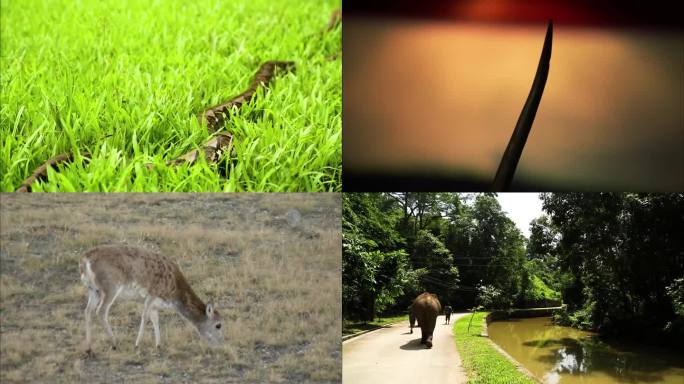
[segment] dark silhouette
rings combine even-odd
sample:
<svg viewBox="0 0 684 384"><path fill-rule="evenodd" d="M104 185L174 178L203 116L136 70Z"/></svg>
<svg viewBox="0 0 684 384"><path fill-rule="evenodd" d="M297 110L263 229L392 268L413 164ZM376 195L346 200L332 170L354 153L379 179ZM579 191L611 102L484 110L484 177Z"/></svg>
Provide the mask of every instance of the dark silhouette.
<svg viewBox="0 0 684 384"><path fill-rule="evenodd" d="M451 314L453 310L451 306L448 305L444 307L445 317L445 324L449 324L450 322L450 320Z"/></svg>
<svg viewBox="0 0 684 384"><path fill-rule="evenodd" d="M541 188L534 180L518 180L512 185L514 175L536 115L546 83L549 74L553 35L553 22L549 21L538 66L532 86L505 151L498 167L494 180L466 175L446 177L442 175L418 173L382 174L382 173L345 169L343 176L344 191L388 191L392 190L415 191L435 191L439 190L478 191L488 190L496 192L515 190L527 190L532 191L552 188ZM576 189L576 186L555 185L552 189Z"/></svg>
<svg viewBox="0 0 684 384"><path fill-rule="evenodd" d="M413 307L409 306L409 313L410 331L411 335L413 332L413 328L416 324L415 325L416 320L415 315L412 310L412 308Z"/></svg>
<svg viewBox="0 0 684 384"><path fill-rule="evenodd" d="M549 70L552 46L553 28L552 21L549 21L542 51L536 74L529 94L525 104L522 110L511 138L502 158L492 186L492 191L505 191L509 190L515 171L523 150L530 131L544 90Z"/></svg>
<svg viewBox="0 0 684 384"><path fill-rule="evenodd" d="M436 295L426 292L424 292L415 299L412 305L412 312L418 321L421 328L421 344L425 344L427 348L431 348L434 329L437 317L441 311L441 305Z"/></svg>

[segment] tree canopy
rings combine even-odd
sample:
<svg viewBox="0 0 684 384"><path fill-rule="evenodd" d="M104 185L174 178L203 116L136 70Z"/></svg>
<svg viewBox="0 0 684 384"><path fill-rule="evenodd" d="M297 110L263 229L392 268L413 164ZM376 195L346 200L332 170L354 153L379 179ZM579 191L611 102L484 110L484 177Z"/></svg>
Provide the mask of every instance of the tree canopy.
<svg viewBox="0 0 684 384"><path fill-rule="evenodd" d="M557 320L579 327L610 333L628 332L636 327L655 329L681 339L684 332L684 249L682 242L684 230L684 194L582 193L547 193L541 195L544 213L530 222L530 236L527 240L501 209L495 194L417 193L356 193L344 195L343 232L343 313L345 318L369 320L380 313L405 311L413 298L422 291L436 293L442 302L463 309L484 305L495 308L567 305L567 310Z"/></svg>
<svg viewBox="0 0 684 384"><path fill-rule="evenodd" d="M381 311L404 311L414 297L423 291L436 292L442 302L461 308L476 306L479 293L489 286L496 292L500 292L493 304L502 307L534 300L533 289L542 285L547 290L536 299L552 299L554 293L541 281L535 286L525 266L525 239L509 218L503 212L494 194L463 195L448 193L356 193L345 195L343 220L344 238L343 282L344 286L343 305L345 318L369 320Z"/></svg>

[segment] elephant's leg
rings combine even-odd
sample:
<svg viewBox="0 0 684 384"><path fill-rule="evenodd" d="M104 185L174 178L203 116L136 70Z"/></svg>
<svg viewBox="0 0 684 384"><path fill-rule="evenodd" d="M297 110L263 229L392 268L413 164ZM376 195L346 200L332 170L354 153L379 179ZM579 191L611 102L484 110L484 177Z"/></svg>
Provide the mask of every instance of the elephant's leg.
<svg viewBox="0 0 684 384"><path fill-rule="evenodd" d="M427 347L427 348L431 348L432 344L433 334L437 319L437 318L436 314L435 316L429 319L428 320L425 329L426 329L425 336L425 343Z"/></svg>

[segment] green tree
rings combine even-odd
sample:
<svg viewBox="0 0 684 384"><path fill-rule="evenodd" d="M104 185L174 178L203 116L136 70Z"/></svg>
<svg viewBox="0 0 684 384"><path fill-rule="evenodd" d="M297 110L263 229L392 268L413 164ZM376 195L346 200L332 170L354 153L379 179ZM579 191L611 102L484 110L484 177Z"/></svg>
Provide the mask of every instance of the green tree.
<svg viewBox="0 0 684 384"><path fill-rule="evenodd" d="M457 202L447 206L453 207L446 216L447 223L443 227L443 237L445 244L454 256L454 264L459 267L461 282L455 299L461 306L469 308L475 305L477 298L477 286L492 286L501 293L500 298L512 305L516 298L519 298L524 287L530 281L524 279L525 241L521 233L501 209L495 194L461 195Z"/></svg>
<svg viewBox="0 0 684 384"><path fill-rule="evenodd" d="M411 256L411 262L414 269L421 271L420 278L422 288L429 292L436 293L443 299L449 299L458 285L458 269L454 266L452 256L449 251L436 236L427 231L423 230L418 233L413 252Z"/></svg>
<svg viewBox="0 0 684 384"><path fill-rule="evenodd" d="M404 239L392 228L398 217L393 204L384 194L344 194L343 199L343 257L342 270L343 290L342 294L343 316L348 319L373 320L377 314L396 302L397 298L403 295L405 288L415 284L415 278L408 267L407 254L401 247Z"/></svg>
<svg viewBox="0 0 684 384"><path fill-rule="evenodd" d="M549 218L545 215L543 215L531 221L530 226L530 235L529 242L527 246L527 254L528 258L533 259L537 258L545 261L550 256L555 252L557 231L553 228Z"/></svg>
<svg viewBox="0 0 684 384"><path fill-rule="evenodd" d="M684 274L684 251L681 233L684 233L684 200L681 194L663 194L572 193L568 194L544 194L544 207L560 234L557 250L560 268L570 276L563 290L563 300L569 304L570 313L569 320L577 325L605 332L617 332L628 333L638 329L641 335L648 329L663 329L666 324L675 318L671 297L667 295L667 287Z"/></svg>

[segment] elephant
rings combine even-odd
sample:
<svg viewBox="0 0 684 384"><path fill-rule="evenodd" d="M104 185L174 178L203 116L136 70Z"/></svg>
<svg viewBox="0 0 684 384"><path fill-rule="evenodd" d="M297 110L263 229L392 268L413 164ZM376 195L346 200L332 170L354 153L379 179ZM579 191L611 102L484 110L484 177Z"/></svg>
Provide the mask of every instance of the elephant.
<svg viewBox="0 0 684 384"><path fill-rule="evenodd" d="M411 306L411 311L420 325L421 331L421 344L425 344L427 348L432 348L433 334L437 317L442 311L441 305L436 295L426 292L424 292L416 298Z"/></svg>
<svg viewBox="0 0 684 384"><path fill-rule="evenodd" d="M413 314L412 306L409 306L409 314L410 332L412 335L413 331L413 327L417 325L416 322L416 318L414 312Z"/></svg>

